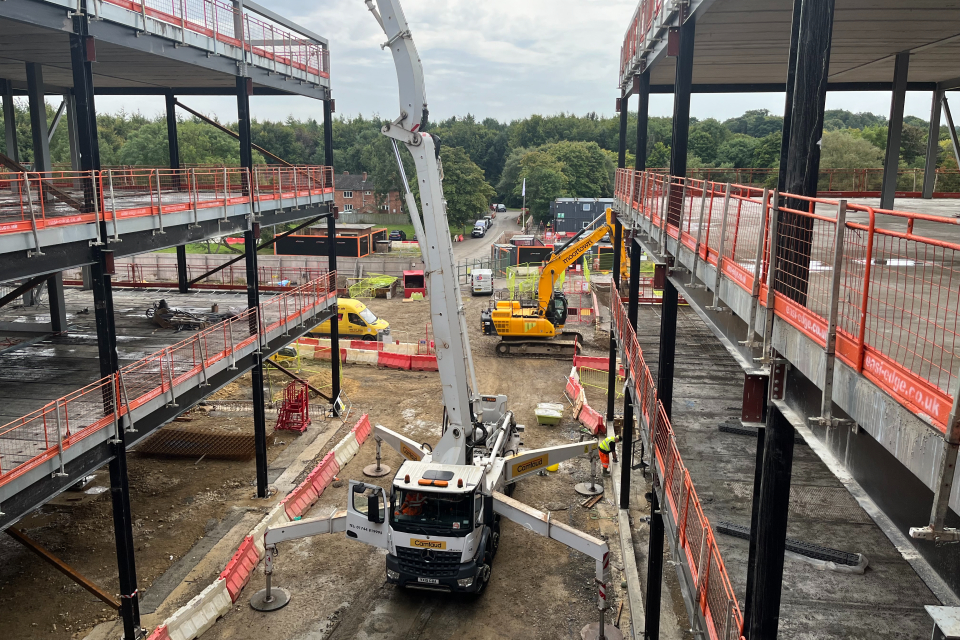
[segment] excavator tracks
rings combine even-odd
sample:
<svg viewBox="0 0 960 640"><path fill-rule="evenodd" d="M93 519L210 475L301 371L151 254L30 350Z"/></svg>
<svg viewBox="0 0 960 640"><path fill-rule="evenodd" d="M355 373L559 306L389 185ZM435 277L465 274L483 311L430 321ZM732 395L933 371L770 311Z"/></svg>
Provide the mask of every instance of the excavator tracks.
<svg viewBox="0 0 960 640"><path fill-rule="evenodd" d="M550 339L532 339L528 340L516 339L502 339L495 347L496 352L499 357L515 357L561 359L569 359L581 352L582 335L575 333L563 333L564 336L575 336L574 340Z"/></svg>

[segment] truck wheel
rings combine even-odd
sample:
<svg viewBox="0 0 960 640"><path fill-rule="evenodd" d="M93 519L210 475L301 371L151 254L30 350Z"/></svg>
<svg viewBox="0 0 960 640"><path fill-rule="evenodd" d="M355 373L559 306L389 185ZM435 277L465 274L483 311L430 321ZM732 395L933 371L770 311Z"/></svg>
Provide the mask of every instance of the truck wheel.
<svg viewBox="0 0 960 640"><path fill-rule="evenodd" d="M492 528L491 541L490 540L491 551L490 556L491 566L499 547L501 534L499 522L495 522Z"/></svg>
<svg viewBox="0 0 960 640"><path fill-rule="evenodd" d="M485 563L478 572L477 578L480 582L477 590L474 594L474 598L479 598L486 590L492 571L491 565Z"/></svg>

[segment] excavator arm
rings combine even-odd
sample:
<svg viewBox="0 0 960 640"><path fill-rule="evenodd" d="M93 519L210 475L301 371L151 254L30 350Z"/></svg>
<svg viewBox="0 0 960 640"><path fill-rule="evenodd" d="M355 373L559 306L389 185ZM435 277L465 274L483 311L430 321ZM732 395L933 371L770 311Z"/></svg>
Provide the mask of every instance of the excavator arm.
<svg viewBox="0 0 960 640"><path fill-rule="evenodd" d="M540 315L545 314L552 297L556 283L568 267L579 259L608 233L613 239L615 232L612 208L607 208L604 215L598 217L591 222L590 226L605 218L604 223L591 230L584 229L561 247L553 252L542 270L537 290L538 300L538 310ZM620 249L622 253L621 258L621 275L629 274L629 264L624 244Z"/></svg>

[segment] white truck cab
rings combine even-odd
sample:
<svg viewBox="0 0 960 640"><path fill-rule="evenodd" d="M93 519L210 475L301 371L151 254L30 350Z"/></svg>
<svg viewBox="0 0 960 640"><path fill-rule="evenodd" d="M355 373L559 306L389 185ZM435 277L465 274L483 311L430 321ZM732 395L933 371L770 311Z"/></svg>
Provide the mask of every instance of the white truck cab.
<svg viewBox="0 0 960 640"><path fill-rule="evenodd" d="M493 272L489 269L473 269L471 272L471 295L475 296L480 295L493 295Z"/></svg>
<svg viewBox="0 0 960 640"><path fill-rule="evenodd" d="M401 465L388 497L384 488L351 480L346 529L347 536L387 550L386 567L387 582L403 587L448 592L481 592L488 581L493 558L499 545L499 517L493 513L492 496L485 496L483 467L468 465L450 465L407 460Z"/></svg>

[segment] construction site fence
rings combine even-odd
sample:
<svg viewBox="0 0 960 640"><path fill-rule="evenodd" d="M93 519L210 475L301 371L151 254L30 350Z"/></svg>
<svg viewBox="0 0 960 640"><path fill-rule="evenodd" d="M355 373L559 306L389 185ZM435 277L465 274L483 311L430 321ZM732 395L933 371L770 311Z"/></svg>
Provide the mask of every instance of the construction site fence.
<svg viewBox="0 0 960 640"><path fill-rule="evenodd" d="M250 55L250 62L277 72L279 64L289 68L292 75L315 81L320 77L329 78L330 66L329 51L324 44L280 26L268 18L248 9L241 10L228 0L102 0L109 4L124 8L148 18L181 28L181 42L185 43L187 31L213 39L217 42L239 48Z"/></svg>
<svg viewBox="0 0 960 640"><path fill-rule="evenodd" d="M193 211L195 218L200 209L222 209L226 218L230 205L251 204L256 212L259 203L293 199L296 207L299 198L333 193L334 184L332 168L323 166L299 166L293 167L257 166L251 169L237 167L172 169L150 168L86 171L12 172L0 173L0 234L19 233L62 226L106 222L111 223L129 218L159 217L161 229L164 214Z"/></svg>
<svg viewBox="0 0 960 640"><path fill-rule="evenodd" d="M755 309L766 308L771 277L774 284L773 313L822 347L827 343L830 309L836 308L836 357L879 387L925 421L945 432L957 386L958 312L960 305L960 244L938 238L948 237L959 220L910 212L886 210L835 200L780 194L779 204L772 191L747 186L621 170L617 173L616 196L667 235L750 295ZM770 270L771 222L776 221L775 268ZM836 251L837 219L842 209L845 219L842 244ZM840 278L834 295L833 277Z"/></svg>
<svg viewBox="0 0 960 640"><path fill-rule="evenodd" d="M115 265L116 274L112 279L112 286L131 288L176 288L178 284L178 267L174 264L158 264L150 265L118 260ZM258 266L258 286L261 291L286 291L326 276L328 269L317 268ZM247 290L247 274L245 264L238 263L224 268L191 285L190 289ZM64 272L64 284L70 286L81 286L83 281L81 268L73 268ZM188 282L210 271L210 267L203 265L191 265L187 264L187 278Z"/></svg>
<svg viewBox="0 0 960 640"><path fill-rule="evenodd" d="M880 197L884 171L880 168L837 168L819 170L818 194L822 196L845 197ZM775 168L696 168L687 170L687 177L716 182L728 182L740 185L772 188L777 185L779 170ZM922 168L904 168L897 171L896 193L898 197L921 197L926 171ZM960 169L935 169L933 196L940 198L960 198ZM649 172L663 174L669 173L668 168L649 168Z"/></svg>
<svg viewBox="0 0 960 640"><path fill-rule="evenodd" d="M189 338L121 368L118 373L104 378L48 403L38 410L0 426L0 486L49 460L59 457L62 471L64 451L80 444L85 438L103 429L116 430L129 427L130 412L158 397L167 397L175 403L174 389L177 385L199 375L205 381L207 368L224 359L235 358L237 351L265 339L268 333L288 323L304 317L314 309L336 295L335 271L295 289L272 297L234 317L198 332Z"/></svg>
<svg viewBox="0 0 960 640"><path fill-rule="evenodd" d="M632 387L636 413L653 458L654 486L662 492L661 508L668 512L669 520L673 525L672 543L691 580L687 587L691 602L706 625L705 635L712 640L728 640L741 638L743 618L710 524L704 513L690 475L680 456L671 422L657 396L656 383L645 361L634 330L627 318L626 310L619 298L612 302L612 323Z"/></svg>

